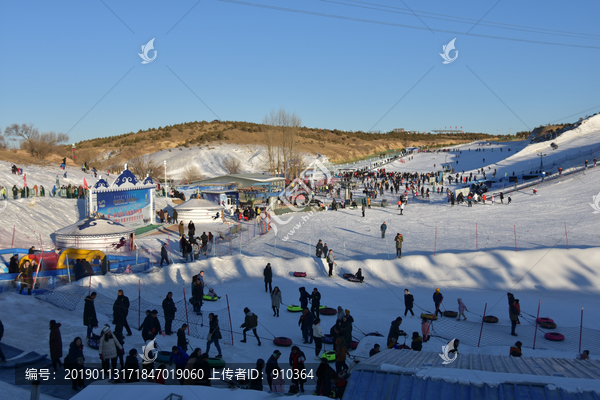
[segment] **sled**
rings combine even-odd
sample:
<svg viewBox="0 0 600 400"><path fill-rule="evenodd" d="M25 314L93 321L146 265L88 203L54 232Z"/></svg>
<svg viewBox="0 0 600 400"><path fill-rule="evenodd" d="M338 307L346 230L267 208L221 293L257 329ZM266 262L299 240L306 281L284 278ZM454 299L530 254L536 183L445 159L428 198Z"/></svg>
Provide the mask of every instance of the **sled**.
<svg viewBox="0 0 600 400"><path fill-rule="evenodd" d="M336 359L336 352L334 351L325 351L320 357L321 359L325 359L329 362L334 362Z"/></svg>
<svg viewBox="0 0 600 400"><path fill-rule="evenodd" d="M496 323L498 322L498 318L494 316L488 315L490 316L485 316L483 319L484 322L489 323Z"/></svg>
<svg viewBox="0 0 600 400"><path fill-rule="evenodd" d="M89 346L94 349L98 350L99 348L99 342L101 337L98 335L92 333L92 336L88 339L87 340Z"/></svg>
<svg viewBox="0 0 600 400"><path fill-rule="evenodd" d="M448 317L455 318L458 316L458 312L454 311L444 311L443 314L444 317Z"/></svg>
<svg viewBox="0 0 600 400"><path fill-rule="evenodd" d="M561 334L557 332L549 332L548 334L547 332L544 336L547 340L554 341L562 341L565 339L564 335Z"/></svg>
<svg viewBox="0 0 600 400"><path fill-rule="evenodd" d="M428 314L422 313L420 316L421 318L429 320L437 320L438 317L437 316L432 314Z"/></svg>
<svg viewBox="0 0 600 400"><path fill-rule="evenodd" d="M287 307L287 310L291 312L301 312L302 310L302 308L298 305L296 305L292 304ZM320 306L319 310L320 310L328 307L325 306Z"/></svg>
<svg viewBox="0 0 600 400"><path fill-rule="evenodd" d="M274 344L278 346L287 347L291 346L292 344L292 339L285 337L276 337L273 341Z"/></svg>
<svg viewBox="0 0 600 400"><path fill-rule="evenodd" d="M307 273L305 272L295 272L294 271L293 276L298 277L306 277L307 275Z"/></svg>
<svg viewBox="0 0 600 400"><path fill-rule="evenodd" d="M337 315L337 311L336 309L327 307L328 308L323 308L319 310L319 313L322 315Z"/></svg>
<svg viewBox="0 0 600 400"><path fill-rule="evenodd" d="M220 298L218 297L213 297L208 295L204 295L203 298L203 300L208 301L216 301Z"/></svg>
<svg viewBox="0 0 600 400"><path fill-rule="evenodd" d="M351 282L362 283L362 281L354 276L353 274L343 274L343 278L344 278Z"/></svg>
<svg viewBox="0 0 600 400"><path fill-rule="evenodd" d="M156 362L164 364L170 363L171 362L170 358L171 356L171 352L165 351L159 351L157 355Z"/></svg>
<svg viewBox="0 0 600 400"><path fill-rule="evenodd" d="M213 368L220 369L225 367L226 365L225 359L213 357L209 357L208 360L207 360L211 368Z"/></svg>

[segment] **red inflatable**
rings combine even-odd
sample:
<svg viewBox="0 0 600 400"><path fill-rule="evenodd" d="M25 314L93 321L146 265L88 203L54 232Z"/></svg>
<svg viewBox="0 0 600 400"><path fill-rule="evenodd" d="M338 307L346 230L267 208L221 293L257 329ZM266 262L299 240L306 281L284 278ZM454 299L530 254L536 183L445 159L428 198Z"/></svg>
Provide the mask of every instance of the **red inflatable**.
<svg viewBox="0 0 600 400"><path fill-rule="evenodd" d="M273 341L274 344L278 346L287 347L291 346L292 345L292 341L290 338L284 337L276 337Z"/></svg>
<svg viewBox="0 0 600 400"><path fill-rule="evenodd" d="M541 318L537 318L536 321L538 323L553 323L555 322L551 319L549 318L539 317Z"/></svg>
<svg viewBox="0 0 600 400"><path fill-rule="evenodd" d="M319 312L322 315L337 315L337 310L333 308L323 308L325 309L320 309Z"/></svg>
<svg viewBox="0 0 600 400"><path fill-rule="evenodd" d="M306 272L295 272L294 271L293 276L298 277L305 277L307 276Z"/></svg>
<svg viewBox="0 0 600 400"><path fill-rule="evenodd" d="M356 350L357 347L359 342L355 341L352 341L350 344L350 349L352 350Z"/></svg>
<svg viewBox="0 0 600 400"><path fill-rule="evenodd" d="M545 338L552 341L562 341L565 339L564 335L561 334L556 332L549 332L544 335Z"/></svg>
<svg viewBox="0 0 600 400"><path fill-rule="evenodd" d="M484 322L491 323L496 323L498 322L498 318L494 316L488 315L490 316L485 316L483 319Z"/></svg>

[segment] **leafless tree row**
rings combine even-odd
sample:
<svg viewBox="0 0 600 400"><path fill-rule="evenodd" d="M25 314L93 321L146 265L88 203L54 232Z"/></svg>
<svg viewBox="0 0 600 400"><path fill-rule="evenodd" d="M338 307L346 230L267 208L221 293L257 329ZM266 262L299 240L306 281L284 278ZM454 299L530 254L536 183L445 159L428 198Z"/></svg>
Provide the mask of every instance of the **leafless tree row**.
<svg viewBox="0 0 600 400"><path fill-rule="evenodd" d="M49 132L41 132L31 124L12 124L5 129L4 134L0 139L0 148L7 148L6 138L13 138L20 141L20 148L27 151L32 156L41 160L51 153L61 144L68 142L69 136L63 133Z"/></svg>
<svg viewBox="0 0 600 400"><path fill-rule="evenodd" d="M298 175L304 168L300 152L297 143L297 130L301 125L301 118L294 113L289 113L282 108L277 111L273 110L263 119L263 124L273 126L274 130L269 130L265 133L266 155L266 160L270 173L283 173L286 179L292 179Z"/></svg>

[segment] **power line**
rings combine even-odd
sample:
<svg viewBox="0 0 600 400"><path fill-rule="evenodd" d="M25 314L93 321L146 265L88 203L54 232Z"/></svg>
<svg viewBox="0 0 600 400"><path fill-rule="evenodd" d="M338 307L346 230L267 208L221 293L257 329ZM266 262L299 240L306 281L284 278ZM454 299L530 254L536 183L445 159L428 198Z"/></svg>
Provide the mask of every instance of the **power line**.
<svg viewBox="0 0 600 400"><path fill-rule="evenodd" d="M221 2L254 7L295 13L300 14L324 17L349 21L366 23L394 27L422 30L430 30L426 27L422 27L396 23L360 18L343 16L304 10L293 9L282 7L248 2L237 0L217 0ZM491 35L477 34L469 33L468 36L472 36L486 38L528 43L552 45L556 46L580 48L600 49L599 46L582 45L541 41L525 39L504 37ZM467 35L464 32L432 28L431 31L461 35Z"/></svg>
<svg viewBox="0 0 600 400"><path fill-rule="evenodd" d="M578 35L584 38L596 39L600 39L600 35L551 29L543 28L539 28L527 26L488 21L484 21L478 25L483 25L498 28L508 27L528 29L540 31L534 33L545 33L542 31L553 33L553 32L570 35ZM423 11L415 11L414 12L422 14L426 14L441 17L447 17L445 18L438 18L423 16L426 18L431 18L451 21L454 22L463 22L459 20L463 20L467 23L471 24L478 21L477 19L442 14ZM407 11L406 9L399 7L378 4L355 0L345 0L349 2L363 4L399 10ZM371 9L387 12L392 12L394 11L374 8ZM411 15L409 12L396 12L400 14ZM333 2L329 0L318 0L321 1L326 1ZM522 29L515 29L520 30Z"/></svg>

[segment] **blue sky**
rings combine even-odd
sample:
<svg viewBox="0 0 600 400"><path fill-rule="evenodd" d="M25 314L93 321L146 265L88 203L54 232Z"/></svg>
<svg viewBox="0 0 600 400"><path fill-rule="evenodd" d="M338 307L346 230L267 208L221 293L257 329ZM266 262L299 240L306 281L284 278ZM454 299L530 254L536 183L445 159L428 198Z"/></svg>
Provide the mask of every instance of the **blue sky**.
<svg viewBox="0 0 600 400"><path fill-rule="evenodd" d="M466 131L513 133L571 116L567 121L600 111L600 83L597 72L600 59L600 31L596 28L599 2L525 2L513 0L472 1L312 0L194 0L177 2L93 0L44 2L4 2L0 3L2 56L0 71L0 128L12 123L34 123L40 130L68 132L73 142L194 120L240 120L260 123L269 110L282 107L301 116L304 126L350 130L387 130L398 128L424 131L459 125ZM152 63L141 65L140 48L152 38L158 55ZM442 65L442 46L454 39L458 57L451 64ZM297 11L264 8L257 5L273 6Z"/></svg>

